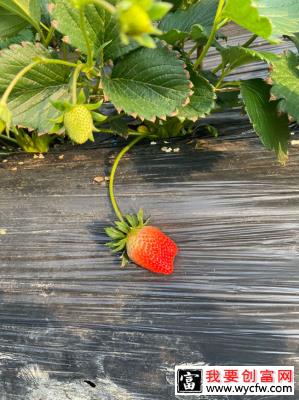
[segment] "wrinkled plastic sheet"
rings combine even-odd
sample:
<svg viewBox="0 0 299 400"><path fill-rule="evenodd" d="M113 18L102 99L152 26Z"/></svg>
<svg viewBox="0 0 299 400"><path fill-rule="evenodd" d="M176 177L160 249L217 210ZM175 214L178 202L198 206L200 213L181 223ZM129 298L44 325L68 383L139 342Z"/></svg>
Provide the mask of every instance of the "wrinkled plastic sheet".
<svg viewBox="0 0 299 400"><path fill-rule="evenodd" d="M41 400L163 400L174 399L174 366L183 363L211 365L293 365L298 368L298 244L299 158L295 146L290 149L290 163L280 168L273 154L263 149L238 111L211 118L224 135L217 139L205 138L170 141L167 146L180 148L178 153L164 153L161 149L165 144L137 146L122 162L116 189L120 205L126 211L136 211L141 205L152 218L152 223L160 227L176 241L180 249L174 275L165 277L153 275L133 265L124 270L119 268L119 260L104 246L106 239L103 229L114 219L107 195L107 186L93 183L94 177L107 175L120 145L107 140L90 147L58 148L43 159L34 159L29 155L12 156L0 169L0 228L6 232L0 236L0 360L1 366L0 399ZM268 398L261 395L255 399ZM279 395L270 398L280 399Z"/></svg>

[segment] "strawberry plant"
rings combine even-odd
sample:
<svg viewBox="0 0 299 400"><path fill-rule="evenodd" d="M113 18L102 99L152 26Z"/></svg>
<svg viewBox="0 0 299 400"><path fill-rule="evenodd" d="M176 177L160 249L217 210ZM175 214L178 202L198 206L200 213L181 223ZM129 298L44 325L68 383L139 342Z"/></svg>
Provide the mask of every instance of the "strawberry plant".
<svg viewBox="0 0 299 400"><path fill-rule="evenodd" d="M275 152L280 163L285 164L288 158L289 122L299 120L299 2L292 0L177 0L170 1L145 0L0 0L0 140L9 149L20 148L28 152L46 152L55 141L69 140L80 145L104 133L135 139L119 154L113 167L110 183L111 200L118 219L116 227L106 230L113 240L113 250L123 251L123 260L128 256L136 260L132 252L132 232L141 232L145 229L139 215L123 217L114 198L113 183L117 165L124 154L140 140L166 138L173 136L187 135L193 131L196 121L229 106L238 107L247 114L257 135L266 148ZM236 68L258 61L268 63L268 77L237 81L229 78ZM250 39L240 45L228 45L221 29L231 21L253 33ZM254 50L251 45L259 37L272 44L273 48L283 40L293 41L293 50L282 54ZM219 53L220 63L212 70L205 70L205 58L212 47ZM115 111L112 115L104 115L104 104L108 102L113 104ZM128 119L123 116L133 116L134 124Z"/></svg>

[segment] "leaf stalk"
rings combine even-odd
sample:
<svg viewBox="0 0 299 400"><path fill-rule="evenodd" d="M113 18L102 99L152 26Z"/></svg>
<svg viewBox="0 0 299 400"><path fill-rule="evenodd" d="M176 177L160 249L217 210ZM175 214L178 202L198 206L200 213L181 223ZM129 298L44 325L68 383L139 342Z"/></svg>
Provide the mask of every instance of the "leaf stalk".
<svg viewBox="0 0 299 400"><path fill-rule="evenodd" d="M225 4L225 0L219 0L218 8L217 9L216 14L213 25L212 30L208 39L208 40L201 53L195 62L193 66L194 70L197 70L200 66L207 53L213 42L215 38L217 30L218 30L218 26L221 21L222 12Z"/></svg>

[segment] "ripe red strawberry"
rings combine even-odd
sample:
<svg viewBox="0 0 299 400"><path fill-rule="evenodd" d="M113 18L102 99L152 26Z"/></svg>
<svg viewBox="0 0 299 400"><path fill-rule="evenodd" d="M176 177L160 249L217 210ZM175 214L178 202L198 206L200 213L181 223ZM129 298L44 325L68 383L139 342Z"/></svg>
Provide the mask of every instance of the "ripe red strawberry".
<svg viewBox="0 0 299 400"><path fill-rule="evenodd" d="M138 265L155 273L164 274L172 274L174 267L174 259L178 252L178 249L175 243L159 229L153 226L147 226L143 219L143 214L141 209L137 215L127 215L126 220L115 222L116 227L110 228L106 228L106 233L112 238L112 242L107 245L112 248L114 252L123 251L122 257L122 266L128 262L128 258Z"/></svg>
<svg viewBox="0 0 299 400"><path fill-rule="evenodd" d="M155 273L166 274L171 274L173 270L174 259L178 251L176 244L158 228L151 226L145 226L141 228L134 229L128 234L126 246L128 257L138 265Z"/></svg>

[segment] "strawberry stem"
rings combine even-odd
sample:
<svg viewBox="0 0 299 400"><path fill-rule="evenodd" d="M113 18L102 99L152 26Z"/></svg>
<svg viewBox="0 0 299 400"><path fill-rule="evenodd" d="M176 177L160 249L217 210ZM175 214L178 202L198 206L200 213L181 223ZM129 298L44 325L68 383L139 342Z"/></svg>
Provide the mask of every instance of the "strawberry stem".
<svg viewBox="0 0 299 400"><path fill-rule="evenodd" d="M80 20L80 28L84 38L86 44L87 54L87 64L90 68L92 66L93 58L93 52L88 32L86 27L85 12L84 14L85 7L81 7L79 12Z"/></svg>
<svg viewBox="0 0 299 400"><path fill-rule="evenodd" d="M196 70L199 68L202 63L202 62L213 42L215 38L216 33L218 29L219 23L221 23L222 14L225 4L225 0L219 0L218 7L216 13L212 30L208 40L198 58L195 62L192 69Z"/></svg>
<svg viewBox="0 0 299 400"><path fill-rule="evenodd" d="M75 105L77 102L77 84L80 73L82 68L83 68L83 64L78 64L74 71L73 75L72 86L72 103Z"/></svg>
<svg viewBox="0 0 299 400"><path fill-rule="evenodd" d="M125 221L123 217L119 207L115 198L114 189L114 184L116 171L119 164L119 163L125 154L136 144L144 138L144 136L139 136L134 139L126 146L123 148L116 158L113 164L110 176L109 185L109 193L112 206L116 215L121 222Z"/></svg>

